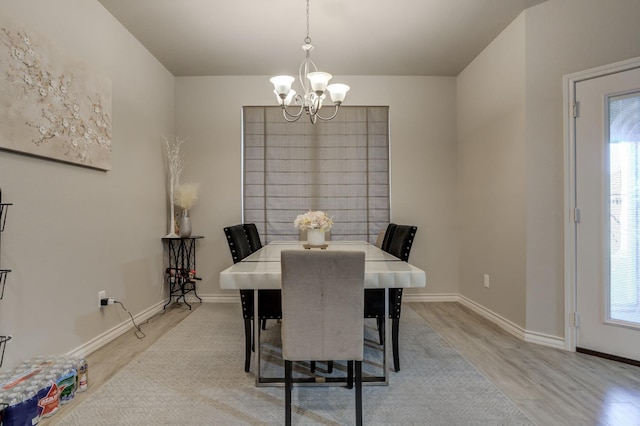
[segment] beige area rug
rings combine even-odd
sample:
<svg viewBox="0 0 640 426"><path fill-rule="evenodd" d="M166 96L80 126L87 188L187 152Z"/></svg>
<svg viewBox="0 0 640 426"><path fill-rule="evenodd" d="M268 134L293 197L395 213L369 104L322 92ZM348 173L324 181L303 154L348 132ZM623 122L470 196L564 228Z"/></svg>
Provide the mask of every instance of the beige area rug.
<svg viewBox="0 0 640 426"><path fill-rule="evenodd" d="M61 419L62 425L284 425L284 387L255 387L253 373L244 373L243 324L240 305L207 303L201 306ZM368 425L526 425L533 424L513 403L426 324L410 307L404 306L400 331L401 372L390 372L390 386L365 386L363 391L364 423ZM293 388L293 423L300 425L341 425L354 423L354 392L343 387L307 387ZM267 330L263 332L263 348L266 356L262 366L268 374L277 374L282 364L277 345L280 326L274 321L269 321ZM377 332L372 321L366 325L366 349L364 369L369 374L379 374L382 357L380 347L375 342ZM337 364L334 374L344 371L343 365ZM303 367L298 367L298 375L308 374ZM318 363L319 374L323 374L325 366Z"/></svg>

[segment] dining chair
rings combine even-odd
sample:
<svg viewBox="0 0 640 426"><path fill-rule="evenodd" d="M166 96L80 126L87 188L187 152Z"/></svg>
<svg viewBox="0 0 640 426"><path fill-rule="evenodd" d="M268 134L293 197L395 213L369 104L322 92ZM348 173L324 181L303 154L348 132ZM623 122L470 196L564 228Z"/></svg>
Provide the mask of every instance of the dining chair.
<svg viewBox="0 0 640 426"><path fill-rule="evenodd" d="M248 239L251 251L254 252L262 248L262 245L259 233L255 224L256 223L246 223L241 225L244 229Z"/></svg>
<svg viewBox="0 0 640 426"><path fill-rule="evenodd" d="M225 227L224 230L234 264L239 262L261 247L253 250L251 246L256 247L260 241L256 228L254 238L256 234L258 238L251 243L249 235L246 230L254 227L256 225L245 227L253 224L239 224L229 227ZM245 372L249 372L252 348L252 322L254 319L254 294L253 290L240 290L241 303L244 321L245 341ZM258 294L259 300L259 308L258 319L263 321L263 329L266 319L282 319L281 297L280 290L259 290Z"/></svg>
<svg viewBox="0 0 640 426"><path fill-rule="evenodd" d="M317 361L330 359L347 361L348 371L347 388L353 388L354 364L355 362L355 389L356 425L362 425L362 366L364 342L364 281L365 253L361 251L329 251L283 250L281 254L282 282L282 306L283 314L281 331L282 355L285 362L285 425L291 425L292 419L291 408L293 380L293 362L303 360Z"/></svg>
<svg viewBox="0 0 640 426"><path fill-rule="evenodd" d="M410 253L415 236L417 232L417 227L408 225L397 225L392 223L388 226L382 246L382 249L403 261L408 262ZM399 329L403 288L389 288L389 317L392 322L392 328L391 333L394 368L396 372L400 371L399 354ZM380 344L384 344L386 330L384 328L384 290L380 289L367 289L365 292L364 310L365 318L376 318L379 334Z"/></svg>

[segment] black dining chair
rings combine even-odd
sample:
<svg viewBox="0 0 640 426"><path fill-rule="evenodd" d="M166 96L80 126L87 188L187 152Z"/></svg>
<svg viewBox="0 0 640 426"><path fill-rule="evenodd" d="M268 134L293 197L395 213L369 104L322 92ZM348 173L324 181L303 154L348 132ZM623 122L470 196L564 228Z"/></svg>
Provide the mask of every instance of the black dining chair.
<svg viewBox="0 0 640 426"><path fill-rule="evenodd" d="M242 225L244 229L248 239L250 247L252 253L262 248L262 245L259 233L255 224L256 223L246 223Z"/></svg>
<svg viewBox="0 0 640 426"><path fill-rule="evenodd" d="M223 228L232 257L234 263L239 262L261 247L260 239L255 224L241 224ZM254 294L253 290L240 290L241 303L244 321L245 339L245 368L246 373L250 370L250 364L252 348L252 322L254 319ZM282 319L281 294L280 290L259 290L258 294L259 300L259 305L258 320L263 321L263 327L267 319ZM252 250L252 245L257 248ZM246 228L250 230L248 234Z"/></svg>
<svg viewBox="0 0 640 426"><path fill-rule="evenodd" d="M408 262L411 249L417 230L417 226L403 225L397 225L392 223L388 225L382 245L382 249L403 261ZM392 347L394 368L397 373L400 369L399 354L399 328L403 288L389 288L389 317L392 321ZM379 334L380 344L383 344L385 339L384 318L384 290L380 289L365 289L364 310L365 318L376 318Z"/></svg>

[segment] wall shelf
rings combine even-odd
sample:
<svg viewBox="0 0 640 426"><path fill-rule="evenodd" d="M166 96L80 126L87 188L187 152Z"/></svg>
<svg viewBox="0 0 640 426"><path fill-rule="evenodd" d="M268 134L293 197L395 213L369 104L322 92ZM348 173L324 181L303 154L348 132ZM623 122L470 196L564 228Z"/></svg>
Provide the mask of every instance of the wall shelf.
<svg viewBox="0 0 640 426"><path fill-rule="evenodd" d="M4 231L7 217L8 210L9 206L14 205L11 203L0 203L0 255L1 253L1 233ZM0 269L0 300L3 299L7 275L12 270L6 269ZM11 341L11 336L0 336L0 367L2 366L5 352L6 344L10 339ZM0 256L0 262L1 260L1 254ZM1 198L1 192L0 195Z"/></svg>

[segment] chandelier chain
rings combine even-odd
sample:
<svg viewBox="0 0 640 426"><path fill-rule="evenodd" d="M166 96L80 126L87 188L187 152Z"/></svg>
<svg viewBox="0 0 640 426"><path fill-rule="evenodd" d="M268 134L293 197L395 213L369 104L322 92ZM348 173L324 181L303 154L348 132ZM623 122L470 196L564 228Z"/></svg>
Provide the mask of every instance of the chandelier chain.
<svg viewBox="0 0 640 426"><path fill-rule="evenodd" d="M307 44L311 44L311 39L309 35L310 33L310 26L309 21L310 23L309 4L309 0L307 0L306 3L306 34L305 43Z"/></svg>

